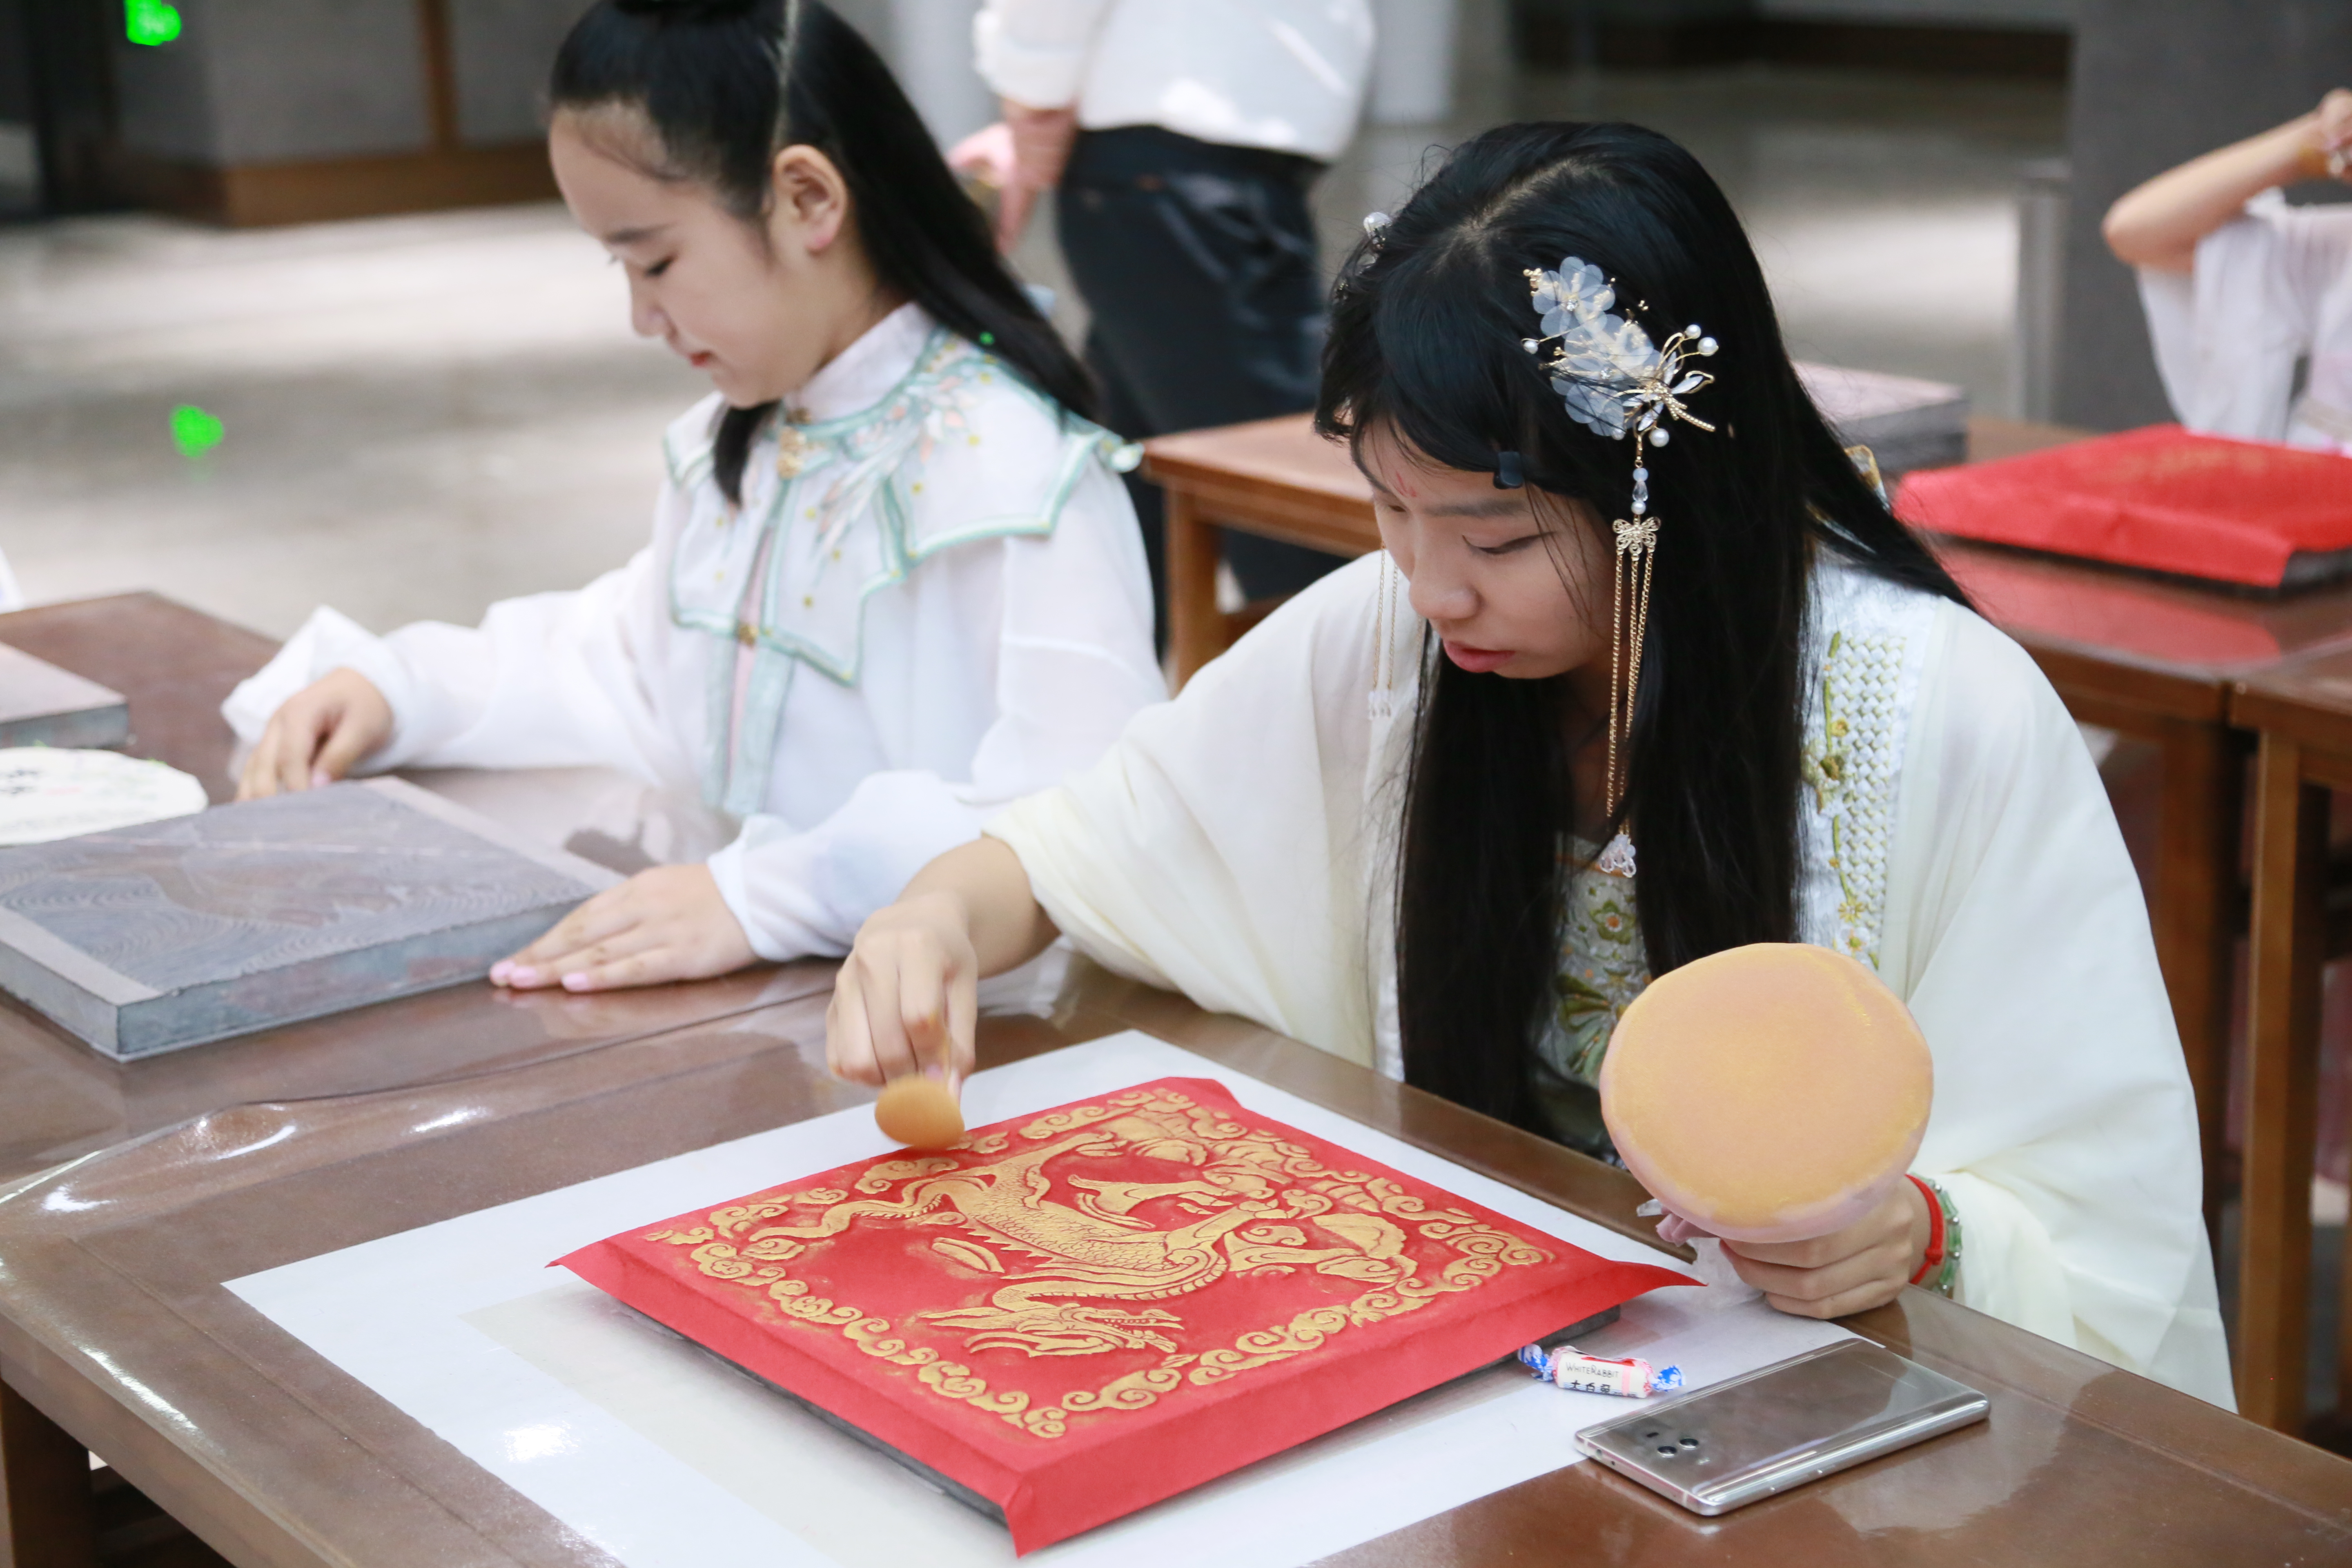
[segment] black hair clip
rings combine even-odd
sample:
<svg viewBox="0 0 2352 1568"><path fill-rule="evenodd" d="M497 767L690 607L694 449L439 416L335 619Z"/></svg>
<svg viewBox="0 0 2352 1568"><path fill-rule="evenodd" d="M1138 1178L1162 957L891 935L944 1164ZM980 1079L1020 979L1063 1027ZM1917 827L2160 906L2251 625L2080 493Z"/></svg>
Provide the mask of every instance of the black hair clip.
<svg viewBox="0 0 2352 1568"><path fill-rule="evenodd" d="M1494 487L1499 489L1515 489L1524 487L1525 479L1521 454L1516 450L1502 450L1497 452L1497 464L1493 481Z"/></svg>

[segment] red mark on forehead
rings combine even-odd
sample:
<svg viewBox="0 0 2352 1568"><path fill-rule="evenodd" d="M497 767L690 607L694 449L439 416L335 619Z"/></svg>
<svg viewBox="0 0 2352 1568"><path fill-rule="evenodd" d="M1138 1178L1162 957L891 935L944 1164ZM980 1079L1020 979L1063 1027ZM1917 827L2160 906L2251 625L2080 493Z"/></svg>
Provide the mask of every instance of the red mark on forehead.
<svg viewBox="0 0 2352 1568"><path fill-rule="evenodd" d="M1391 489L1399 495L1410 499L1417 499L1418 493L1409 476L1407 469L1400 466L1392 468L1391 479Z"/></svg>

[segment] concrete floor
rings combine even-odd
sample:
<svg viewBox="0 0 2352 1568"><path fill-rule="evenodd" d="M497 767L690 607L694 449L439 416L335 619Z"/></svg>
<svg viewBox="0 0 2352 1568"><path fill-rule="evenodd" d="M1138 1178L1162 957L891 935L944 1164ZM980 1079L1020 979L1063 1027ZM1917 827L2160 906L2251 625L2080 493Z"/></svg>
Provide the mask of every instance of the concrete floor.
<svg viewBox="0 0 2352 1568"><path fill-rule="evenodd" d="M704 390L698 376L628 331L620 277L556 205L224 234L144 216L81 220L0 233L0 540L32 602L149 587L279 636L322 599L380 628L426 616L472 621L496 597L577 584L625 558L646 535L663 426ZM185 404L219 416L226 438L203 458L184 458L171 440L170 412Z"/></svg>
<svg viewBox="0 0 2352 1568"><path fill-rule="evenodd" d="M381 629L422 616L471 622L497 597L574 585L625 559L646 537L663 426L703 392L699 378L627 331L621 279L559 207L529 207L226 234L138 216L0 228L0 542L33 603L149 587L270 633L285 635L320 601ZM1474 112L1447 126L1370 130L1318 193L1333 261L1368 208L1396 205L1427 151L1508 118L1599 117L1639 120L1684 139L1717 174L1750 226L1801 356L1959 382L1987 411L2007 408L2016 232L2011 197L2021 162L2062 149L2064 95L2053 87L1745 68L1727 71L1501 79L1465 94ZM181 404L210 410L226 426L219 447L193 460L173 448L169 416ZM1017 258L1032 278L1061 284L1048 223L1036 225ZM1056 319L1076 330L1084 313L1066 289Z"/></svg>

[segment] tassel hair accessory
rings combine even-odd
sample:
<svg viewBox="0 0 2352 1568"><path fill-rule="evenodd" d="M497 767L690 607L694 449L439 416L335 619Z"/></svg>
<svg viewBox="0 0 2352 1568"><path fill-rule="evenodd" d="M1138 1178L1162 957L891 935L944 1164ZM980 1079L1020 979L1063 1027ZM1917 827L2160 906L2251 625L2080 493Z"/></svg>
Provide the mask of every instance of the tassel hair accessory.
<svg viewBox="0 0 2352 1568"><path fill-rule="evenodd" d="M1522 339L1520 347L1531 355L1551 354L1540 363L1571 417L1596 434L1614 439L1634 438L1631 516L1612 522L1612 613L1608 754L1603 795L1612 819L1622 811L1630 763L1630 731L1646 633L1650 592L1662 521L1650 509L1647 448L1669 445L1672 421L1712 433L1716 426L1692 415L1682 400L1710 384L1715 377L1691 362L1717 353L1717 342L1692 323L1657 345L1632 313L1612 313L1617 289L1598 268L1570 256L1555 270L1527 268L1532 307L1541 319L1543 336ZM1594 864L1604 874L1631 879L1635 873L1635 847L1622 820Z"/></svg>

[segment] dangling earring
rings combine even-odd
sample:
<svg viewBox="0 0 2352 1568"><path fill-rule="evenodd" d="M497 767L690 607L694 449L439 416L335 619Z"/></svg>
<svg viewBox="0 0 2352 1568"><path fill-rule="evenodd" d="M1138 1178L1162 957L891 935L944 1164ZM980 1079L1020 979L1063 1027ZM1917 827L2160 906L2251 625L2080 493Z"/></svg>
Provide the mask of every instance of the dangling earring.
<svg viewBox="0 0 2352 1568"><path fill-rule="evenodd" d="M1637 431L1631 518L1612 522L1612 621L1611 648L1611 683L1604 799L1611 818L1617 819L1624 804L1633 718L1645 640L1650 592L1660 527L1658 519L1646 515L1648 500L1644 444L1650 433ZM1632 879L1635 874L1635 848L1622 822L1594 864L1604 874Z"/></svg>

